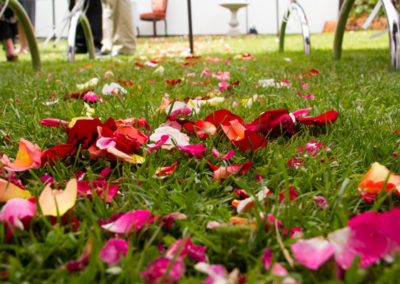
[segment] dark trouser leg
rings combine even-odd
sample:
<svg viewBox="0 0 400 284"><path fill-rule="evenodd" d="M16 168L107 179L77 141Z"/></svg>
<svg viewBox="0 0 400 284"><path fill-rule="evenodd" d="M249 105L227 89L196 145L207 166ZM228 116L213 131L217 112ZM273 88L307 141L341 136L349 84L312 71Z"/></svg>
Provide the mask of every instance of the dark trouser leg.
<svg viewBox="0 0 400 284"><path fill-rule="evenodd" d="M85 0L85 7L87 7L86 14L88 18L92 31L94 39L95 48L101 50L102 30L102 7L101 0ZM79 25L77 29L76 40L76 44L77 52L87 52L86 42L84 37L83 28Z"/></svg>

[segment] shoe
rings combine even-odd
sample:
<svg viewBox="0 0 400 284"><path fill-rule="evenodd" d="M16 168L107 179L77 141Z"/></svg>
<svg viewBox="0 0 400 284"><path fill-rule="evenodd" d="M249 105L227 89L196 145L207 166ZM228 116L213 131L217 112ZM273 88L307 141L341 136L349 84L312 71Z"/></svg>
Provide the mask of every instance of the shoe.
<svg viewBox="0 0 400 284"><path fill-rule="evenodd" d="M251 27L248 34L252 34L257 35L258 33L258 32L255 27Z"/></svg>
<svg viewBox="0 0 400 284"><path fill-rule="evenodd" d="M18 60L18 55L7 55L6 57L8 62L17 62Z"/></svg>
<svg viewBox="0 0 400 284"><path fill-rule="evenodd" d="M111 54L111 50L103 48L100 50L100 55L107 55Z"/></svg>
<svg viewBox="0 0 400 284"><path fill-rule="evenodd" d="M87 48L85 47L76 47L75 49L75 53L78 54L84 54L88 52Z"/></svg>

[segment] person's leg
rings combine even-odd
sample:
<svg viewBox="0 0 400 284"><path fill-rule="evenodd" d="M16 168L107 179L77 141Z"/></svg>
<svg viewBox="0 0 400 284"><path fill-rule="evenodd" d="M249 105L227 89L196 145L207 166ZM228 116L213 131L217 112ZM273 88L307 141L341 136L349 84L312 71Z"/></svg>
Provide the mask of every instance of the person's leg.
<svg viewBox="0 0 400 284"><path fill-rule="evenodd" d="M24 29L20 23L18 23L18 35L19 43L20 47L19 48L18 53L25 54L29 52L29 48L27 40Z"/></svg>
<svg viewBox="0 0 400 284"><path fill-rule="evenodd" d="M86 13L93 35L95 47L97 50L101 50L102 30L102 9L101 0L85 0L85 8L87 8ZM87 51L86 41L82 26L79 24L77 28L76 37L76 42L75 44L77 53L86 53Z"/></svg>
<svg viewBox="0 0 400 284"><path fill-rule="evenodd" d="M35 0L19 0L20 3L23 7L27 13L33 26L35 25L35 13L36 11ZM18 32L20 47L18 51L18 53L28 53L29 49L29 48L25 33L20 23L18 23Z"/></svg>
<svg viewBox="0 0 400 284"><path fill-rule="evenodd" d="M14 47L14 41L13 41L15 37L17 32L16 29L16 24L10 23L15 21L14 16L11 10L7 9L5 12L4 16L6 20L0 20L0 42L2 42L3 43L7 58L8 61L17 61L18 59L17 53Z"/></svg>
<svg viewBox="0 0 400 284"><path fill-rule="evenodd" d="M8 39L4 39L3 42L7 58L8 61L17 61L18 59L17 53L14 47L14 44L12 38L6 38Z"/></svg>
<svg viewBox="0 0 400 284"><path fill-rule="evenodd" d="M132 6L131 0L116 0L117 4L115 10L115 14L113 18L115 31L113 41L113 48L112 52L115 54L134 54L136 50L136 40L135 29L133 21Z"/></svg>
<svg viewBox="0 0 400 284"><path fill-rule="evenodd" d="M104 3L103 4L102 8L103 8L102 20L103 24L102 33L103 34L102 41L102 48L101 50L103 54L106 54L111 53L112 49L112 40L114 31L113 20L113 9L112 2L115 0L109 0Z"/></svg>
<svg viewBox="0 0 400 284"><path fill-rule="evenodd" d="M95 47L98 50L100 50L102 46L101 44L102 38L102 5L101 0L89 0L90 2L86 15L87 16L90 23L93 34Z"/></svg>

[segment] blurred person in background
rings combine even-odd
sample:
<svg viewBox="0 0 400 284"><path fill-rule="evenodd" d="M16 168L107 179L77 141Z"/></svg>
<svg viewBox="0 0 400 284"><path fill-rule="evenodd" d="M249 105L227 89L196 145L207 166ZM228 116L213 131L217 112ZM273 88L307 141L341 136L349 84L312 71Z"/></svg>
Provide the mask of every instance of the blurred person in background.
<svg viewBox="0 0 400 284"><path fill-rule="evenodd" d="M18 56L16 51L14 47L14 41L17 34L17 19L11 10L8 8L4 11L4 15L0 15L0 41L3 43L6 55L7 61L11 61L13 62L18 61ZM0 11L3 11L3 7L0 3Z"/></svg>
<svg viewBox="0 0 400 284"><path fill-rule="evenodd" d="M19 0L20 3L23 7L27 13L33 26L35 26L36 3L36 0ZM20 46L18 53L28 53L29 51L28 43L26 37L25 33L20 23L18 23L18 34Z"/></svg>
<svg viewBox="0 0 400 284"><path fill-rule="evenodd" d="M103 29L102 54L111 54L111 56L122 55L130 55L135 53L136 49L136 37L132 9L132 4L130 0L103 0Z"/></svg>
<svg viewBox="0 0 400 284"><path fill-rule="evenodd" d="M103 31L102 24L102 4L101 0L86 0L84 5L85 9L85 13L89 21L93 35L95 48L97 53L99 53L101 49L102 43L102 35ZM76 48L75 53L86 53L88 52L85 38L82 26L79 24L77 29L75 46ZM70 10L74 7L76 0L71 0L69 8Z"/></svg>

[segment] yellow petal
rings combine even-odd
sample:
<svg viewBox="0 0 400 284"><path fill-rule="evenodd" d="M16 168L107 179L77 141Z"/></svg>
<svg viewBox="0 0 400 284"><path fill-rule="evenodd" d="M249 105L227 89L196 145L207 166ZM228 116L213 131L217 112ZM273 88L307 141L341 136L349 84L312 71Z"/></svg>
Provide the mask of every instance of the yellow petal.
<svg viewBox="0 0 400 284"><path fill-rule="evenodd" d="M145 158L142 156L134 154L133 156L132 154L132 158L135 162L135 164L143 164L145 162Z"/></svg>
<svg viewBox="0 0 400 284"><path fill-rule="evenodd" d="M75 205L77 196L77 179L71 179L67 184L65 190L52 190L48 184L42 192L39 197L39 205L41 209L43 215L48 216L62 216Z"/></svg>
<svg viewBox="0 0 400 284"><path fill-rule="evenodd" d="M86 117L76 117L72 119L71 120L68 125L68 128L72 128L76 123L79 120L92 120L92 118Z"/></svg>
<svg viewBox="0 0 400 284"><path fill-rule="evenodd" d="M6 202L11 199L16 198L27 198L31 196L30 192L26 190L24 190L17 186L3 179L0 179L0 202Z"/></svg>

